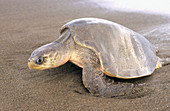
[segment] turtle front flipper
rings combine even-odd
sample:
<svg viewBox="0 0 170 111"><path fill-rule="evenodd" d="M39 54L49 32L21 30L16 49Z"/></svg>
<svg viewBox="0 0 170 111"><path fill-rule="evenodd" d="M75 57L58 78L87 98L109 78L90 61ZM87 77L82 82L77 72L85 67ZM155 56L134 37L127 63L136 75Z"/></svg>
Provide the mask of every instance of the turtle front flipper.
<svg viewBox="0 0 170 111"><path fill-rule="evenodd" d="M94 66L92 65L90 65L84 68L83 69L83 74L82 76L83 82L85 86L89 91L92 94L96 96L112 97L117 96L121 93L123 93L127 91L128 89L132 89L134 87L131 85L122 85L116 84L114 83L114 79L112 78L107 77L104 73Z"/></svg>

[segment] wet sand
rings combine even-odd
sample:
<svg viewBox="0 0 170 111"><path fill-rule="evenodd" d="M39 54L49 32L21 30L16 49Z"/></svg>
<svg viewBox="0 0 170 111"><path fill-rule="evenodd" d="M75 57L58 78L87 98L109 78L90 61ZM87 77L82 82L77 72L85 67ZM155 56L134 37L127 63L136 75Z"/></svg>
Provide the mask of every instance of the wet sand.
<svg viewBox="0 0 170 111"><path fill-rule="evenodd" d="M89 94L82 84L81 77L82 69L71 63L68 63L58 68L41 71L29 70L27 66L27 61L32 51L42 45L50 42L59 37L59 31L60 27L70 20L82 17L94 17L107 19L116 22L132 29L146 36L151 42L157 46L159 50L158 55L163 58L170 57L170 32L169 30L170 18L164 16L143 14L139 13L126 13L107 10L84 0L45 0L41 1L35 0L0 0L0 15L0 69L0 111L12 111L10 110L18 111L34 111L32 110L41 111L78 111L76 110L85 111L89 110L92 111L130 111L166 111L170 110L170 64L154 71L153 75L139 79L127 80L122 80L116 79L115 84L131 84L135 86L133 89L126 92L115 95L113 98L95 97Z"/></svg>

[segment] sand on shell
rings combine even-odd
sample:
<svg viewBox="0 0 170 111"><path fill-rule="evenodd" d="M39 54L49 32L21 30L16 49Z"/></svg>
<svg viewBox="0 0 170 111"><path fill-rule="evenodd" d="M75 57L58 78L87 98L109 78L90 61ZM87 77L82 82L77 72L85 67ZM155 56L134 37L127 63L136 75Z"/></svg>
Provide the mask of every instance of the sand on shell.
<svg viewBox="0 0 170 111"><path fill-rule="evenodd" d="M112 98L96 97L90 95L83 85L81 78L82 69L71 63L67 63L60 67L53 69L45 70L41 71L31 70L27 67L27 61L32 51L40 46L50 42L58 38L59 36L59 30L62 25L73 19L84 17L94 17L107 19L116 22L132 29L135 31L145 35L150 41L158 47L159 51L158 55L163 58L170 57L170 39L168 38L170 35L167 29L169 28L170 21L169 17L149 14L116 12L105 9L84 0L45 0L41 1L35 0L0 0L0 15L0 69L0 110L5 111L9 111L13 110L20 111L34 111L32 110L41 111L75 111L79 110L84 111L90 110L91 111L95 110L100 111L142 111L166 111L170 110L170 64L154 71L153 75L139 79L127 80L116 80L115 84L131 84L135 86L132 90L116 95ZM166 36L167 40L160 39Z"/></svg>

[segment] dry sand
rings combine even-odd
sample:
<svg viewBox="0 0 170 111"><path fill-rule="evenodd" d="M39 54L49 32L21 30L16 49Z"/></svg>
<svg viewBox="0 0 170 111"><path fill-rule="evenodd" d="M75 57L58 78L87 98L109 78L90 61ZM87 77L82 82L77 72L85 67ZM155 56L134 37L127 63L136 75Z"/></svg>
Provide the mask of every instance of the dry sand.
<svg viewBox="0 0 170 111"><path fill-rule="evenodd" d="M42 45L52 41L59 37L59 30L62 25L73 19L83 17L93 17L104 18L119 23L136 31L146 35L146 37L160 49L159 56L164 57L170 57L170 40L169 38L161 40L161 37L170 37L168 28L170 23L170 19L166 16L152 15L136 13L130 13L116 12L107 10L83 0L1 0L0 3L0 111L67 111L87 111L87 110L91 111L95 110L100 111L106 110L107 111L155 111L155 110L162 111L166 111L170 110L170 65L164 66L163 68L155 70L152 76L131 80L116 80L115 84L134 84L136 87L132 90L122 94L119 94L113 98L95 97L89 94L82 84L81 77L82 69L72 64L68 63L58 68L41 71L29 70L27 66L27 61L32 51Z"/></svg>

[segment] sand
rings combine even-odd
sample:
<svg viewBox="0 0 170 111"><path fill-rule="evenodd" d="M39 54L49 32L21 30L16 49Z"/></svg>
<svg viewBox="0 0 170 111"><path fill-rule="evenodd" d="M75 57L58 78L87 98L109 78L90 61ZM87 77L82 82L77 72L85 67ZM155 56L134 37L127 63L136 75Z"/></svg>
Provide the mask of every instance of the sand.
<svg viewBox="0 0 170 111"><path fill-rule="evenodd" d="M45 70L41 71L31 70L27 67L27 60L33 50L44 44L51 42L59 37L59 30L62 25L73 19L83 17L95 17L107 19L119 23L136 31L146 36L151 42L157 46L159 50L158 55L163 58L170 57L170 34L169 29L170 19L166 16L162 16L149 14L117 12L106 9L84 0L18 0L1 0L0 3L0 73L0 110L3 111L79 111L122 111L166 111L170 110L170 64L154 71L153 75L139 79L127 80L122 80L116 79L115 84L132 84L136 86L133 89L124 93L119 94L112 98L99 97L95 97L89 94L82 84L81 77L82 69L71 63L67 63L60 67L53 69Z"/></svg>

